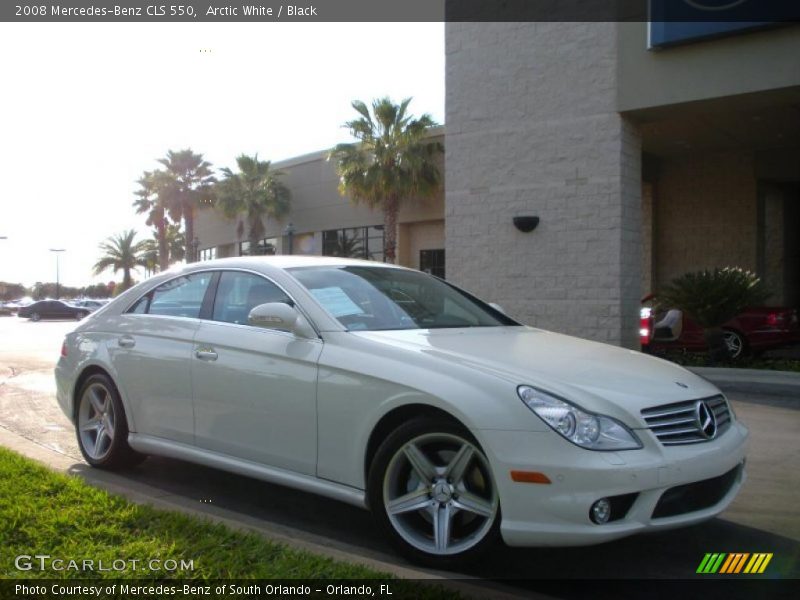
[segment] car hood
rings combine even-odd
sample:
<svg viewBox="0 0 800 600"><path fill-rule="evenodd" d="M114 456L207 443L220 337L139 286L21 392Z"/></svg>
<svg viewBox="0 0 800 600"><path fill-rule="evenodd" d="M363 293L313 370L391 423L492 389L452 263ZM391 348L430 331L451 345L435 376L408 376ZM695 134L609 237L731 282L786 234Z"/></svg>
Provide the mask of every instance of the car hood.
<svg viewBox="0 0 800 600"><path fill-rule="evenodd" d="M528 384L582 402L586 409L608 412L609 405L623 408L638 416L639 410L661 404L711 396L719 393L718 389L706 380L673 363L635 351L533 328L524 327L506 327L356 332L358 336L374 342L425 354L432 358L490 374L518 384Z"/></svg>

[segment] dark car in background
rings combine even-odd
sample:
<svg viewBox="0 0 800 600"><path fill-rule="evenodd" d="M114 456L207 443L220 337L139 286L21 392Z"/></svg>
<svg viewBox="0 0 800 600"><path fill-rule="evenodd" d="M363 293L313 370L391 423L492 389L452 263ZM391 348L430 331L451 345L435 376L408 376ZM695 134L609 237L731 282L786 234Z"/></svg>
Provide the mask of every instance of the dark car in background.
<svg viewBox="0 0 800 600"><path fill-rule="evenodd" d="M725 341L732 359L800 342L800 320L797 309L782 307L749 307L732 319L723 324ZM707 350L702 327L676 309L657 312L648 307L642 307L640 318L640 340L644 349L656 353L671 350L680 350L698 352Z"/></svg>
<svg viewBox="0 0 800 600"><path fill-rule="evenodd" d="M91 310L81 307L77 307L60 300L41 300L19 309L18 316L24 318L28 318L34 321L38 321L42 319L74 319L79 320L90 314Z"/></svg>
<svg viewBox="0 0 800 600"><path fill-rule="evenodd" d="M71 301L72 305L80 308L84 308L92 312L101 308L107 304L109 300L82 299Z"/></svg>

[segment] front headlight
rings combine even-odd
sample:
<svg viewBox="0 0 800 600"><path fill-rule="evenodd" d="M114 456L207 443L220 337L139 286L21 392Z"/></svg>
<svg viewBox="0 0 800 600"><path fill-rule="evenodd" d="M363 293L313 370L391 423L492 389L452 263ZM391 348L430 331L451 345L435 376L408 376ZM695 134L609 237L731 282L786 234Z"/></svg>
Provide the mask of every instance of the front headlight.
<svg viewBox="0 0 800 600"><path fill-rule="evenodd" d="M517 389L519 396L526 405L548 425L569 441L581 447L593 450L624 450L641 448L643 446L634 433L621 423L610 417L586 412L568 402L541 390L521 384Z"/></svg>

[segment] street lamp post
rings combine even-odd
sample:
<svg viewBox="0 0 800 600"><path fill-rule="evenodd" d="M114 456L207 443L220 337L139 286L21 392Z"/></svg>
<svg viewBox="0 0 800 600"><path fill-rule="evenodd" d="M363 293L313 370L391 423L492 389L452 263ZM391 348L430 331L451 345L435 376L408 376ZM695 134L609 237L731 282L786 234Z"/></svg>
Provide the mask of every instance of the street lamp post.
<svg viewBox="0 0 800 600"><path fill-rule="evenodd" d="M51 247L50 251L56 253L56 298L58 301L60 294L60 268L59 259L60 253L66 250L62 248L55 249Z"/></svg>
<svg viewBox="0 0 800 600"><path fill-rule="evenodd" d="M284 232L287 237L288 247L288 253L289 255L293 254L293 240L295 232L295 228L291 222L285 228Z"/></svg>

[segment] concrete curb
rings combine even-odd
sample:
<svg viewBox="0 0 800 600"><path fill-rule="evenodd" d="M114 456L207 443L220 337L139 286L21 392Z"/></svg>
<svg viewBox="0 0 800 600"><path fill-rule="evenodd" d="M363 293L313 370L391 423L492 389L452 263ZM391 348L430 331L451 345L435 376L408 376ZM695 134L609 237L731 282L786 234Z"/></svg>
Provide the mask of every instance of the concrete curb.
<svg viewBox="0 0 800 600"><path fill-rule="evenodd" d="M697 367L690 367L689 370L713 383L725 391L730 391L771 395L789 396L800 401L800 373L781 371L751 369Z"/></svg>
<svg viewBox="0 0 800 600"><path fill-rule="evenodd" d="M477 585L463 580L480 579L462 574L451 574L424 570L389 562L393 557L373 553L372 557L367 557L348 544L289 527L263 521L208 504L199 504L184 497L168 493L139 482L134 482L112 472L91 468L83 462L49 448L0 426L0 445L41 463L57 472L78 476L91 485L140 504L147 504L160 509L180 512L224 524L236 530L258 533L270 540L298 549L329 557L336 560L358 564L405 579L421 580L432 585L442 585L470 598L496 598L500 599L537 598L545 599L550 597L516 590L499 584Z"/></svg>

